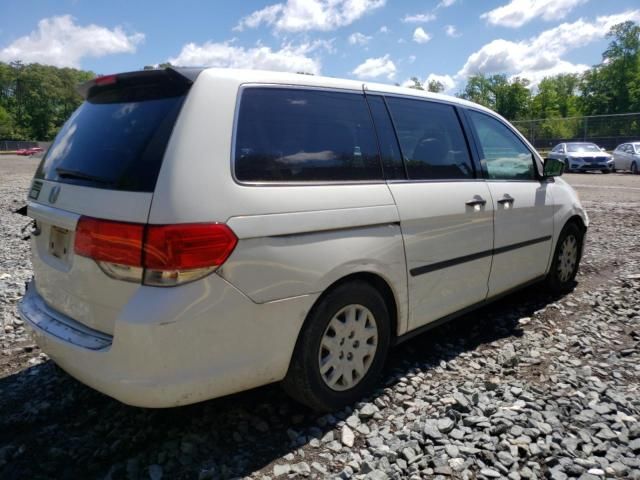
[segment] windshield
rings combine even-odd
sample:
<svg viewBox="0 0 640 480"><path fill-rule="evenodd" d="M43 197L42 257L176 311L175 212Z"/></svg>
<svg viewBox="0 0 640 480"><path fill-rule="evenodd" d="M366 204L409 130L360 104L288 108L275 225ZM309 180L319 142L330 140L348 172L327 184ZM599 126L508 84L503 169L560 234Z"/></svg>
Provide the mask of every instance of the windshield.
<svg viewBox="0 0 640 480"><path fill-rule="evenodd" d="M107 189L146 192L154 190L166 147L186 93L184 88L174 91L167 91L166 87L154 89L154 85L135 85L108 89L91 96L72 115L60 131L38 169L36 177L48 180Z"/></svg>
<svg viewBox="0 0 640 480"><path fill-rule="evenodd" d="M567 152L601 152L600 148L597 145L588 143L579 144L567 144Z"/></svg>

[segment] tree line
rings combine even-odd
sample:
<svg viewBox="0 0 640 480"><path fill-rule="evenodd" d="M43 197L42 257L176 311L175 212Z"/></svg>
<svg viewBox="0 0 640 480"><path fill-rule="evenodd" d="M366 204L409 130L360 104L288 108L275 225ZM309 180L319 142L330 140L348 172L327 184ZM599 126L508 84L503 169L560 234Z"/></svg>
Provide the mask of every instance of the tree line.
<svg viewBox="0 0 640 480"><path fill-rule="evenodd" d="M38 64L24 64L20 62L4 63L0 61L0 140L51 140L65 121L83 100L76 90L78 85L95 77L95 73L71 68L60 68Z"/></svg>
<svg viewBox="0 0 640 480"><path fill-rule="evenodd" d="M602 62L580 75L563 74L543 79L535 90L529 88L530 82L524 78L510 78L503 74L470 76L463 90L456 95L483 105L496 111L511 121L534 119L541 119L538 131L547 137L574 138L579 127L578 122L561 120L566 117L640 112L640 25L628 21L612 27L607 36L610 42L602 56ZM0 63L0 140L51 140L65 121L83 100L76 91L77 85L95 77L94 72L35 64L24 65L20 62ZM439 82L433 80L424 85L414 76L412 88L441 92L445 87ZM633 123L626 126L632 135L640 133L640 125ZM163 68L171 64L162 64L157 67L144 68Z"/></svg>
<svg viewBox="0 0 640 480"><path fill-rule="evenodd" d="M548 138L575 138L583 126L578 120L563 120L568 117L573 117L640 112L640 26L634 22L628 21L612 27L607 34L610 43L602 55L602 62L581 74L561 74L543 79L534 91L529 88L530 83L528 79L516 77L510 78L503 74L487 76L482 74L469 76L466 86L457 96L480 104L492 109L511 121L541 119L536 128L538 135ZM624 124L602 123L598 125L599 132L591 132L594 136L611 134L616 135L640 135L640 125L637 120ZM444 87L441 82L433 81L424 86L414 77L412 87L437 92L443 91ZM525 134L530 133L523 128ZM614 129L618 131L607 132Z"/></svg>

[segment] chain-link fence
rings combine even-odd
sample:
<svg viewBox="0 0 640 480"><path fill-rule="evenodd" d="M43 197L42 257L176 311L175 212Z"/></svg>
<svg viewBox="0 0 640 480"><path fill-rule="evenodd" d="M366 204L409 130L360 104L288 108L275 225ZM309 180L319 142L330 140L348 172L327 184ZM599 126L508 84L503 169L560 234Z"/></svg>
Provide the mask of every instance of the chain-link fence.
<svg viewBox="0 0 640 480"><path fill-rule="evenodd" d="M631 141L640 141L640 113L631 113L627 114L556 118L517 121L511 122L538 150L547 150L559 143L570 141L583 141L592 142L608 150L613 150L619 144Z"/></svg>

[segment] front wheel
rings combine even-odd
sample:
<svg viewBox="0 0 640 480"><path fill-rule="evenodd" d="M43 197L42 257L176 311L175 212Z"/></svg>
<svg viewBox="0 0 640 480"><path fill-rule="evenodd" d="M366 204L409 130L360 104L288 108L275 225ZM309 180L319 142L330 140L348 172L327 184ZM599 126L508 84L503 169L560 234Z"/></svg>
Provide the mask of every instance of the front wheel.
<svg viewBox="0 0 640 480"><path fill-rule="evenodd" d="M283 382L283 387L292 397L317 411L334 411L356 401L373 389L382 371L390 343L390 319L384 299L378 291L366 282L354 281L340 285L330 292L312 309L300 333L287 375Z"/></svg>
<svg viewBox="0 0 640 480"><path fill-rule="evenodd" d="M630 169L632 174L638 174L638 167L635 161L631 165Z"/></svg>
<svg viewBox="0 0 640 480"><path fill-rule="evenodd" d="M565 170L563 170L567 173L569 173L571 172L570 163L568 159L565 159L564 164L565 162Z"/></svg>
<svg viewBox="0 0 640 480"><path fill-rule="evenodd" d="M574 223L569 223L563 229L559 237L554 254L550 270L547 276L546 281L547 286L554 292L563 293L571 290L575 284L575 279L579 266L582 250L584 235L580 228Z"/></svg>

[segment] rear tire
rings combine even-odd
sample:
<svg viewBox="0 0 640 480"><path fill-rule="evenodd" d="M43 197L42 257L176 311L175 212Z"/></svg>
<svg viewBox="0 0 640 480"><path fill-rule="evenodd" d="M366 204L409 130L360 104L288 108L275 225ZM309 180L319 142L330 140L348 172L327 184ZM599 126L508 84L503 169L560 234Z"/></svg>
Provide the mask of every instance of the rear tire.
<svg viewBox="0 0 640 480"><path fill-rule="evenodd" d="M584 233L575 223L571 222L566 225L561 232L556 246L550 270L545 281L548 288L555 293L564 293L572 290L575 285L575 278L578 270L581 257L584 237Z"/></svg>
<svg viewBox="0 0 640 480"><path fill-rule="evenodd" d="M390 317L384 299L378 290L364 281L352 281L338 286L326 294L313 308L309 314L300 333L283 387L288 394L300 402L319 412L335 411L358 400L374 388L383 369L390 343Z"/></svg>

